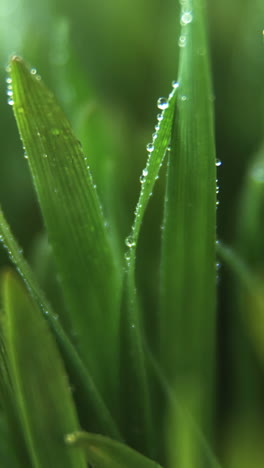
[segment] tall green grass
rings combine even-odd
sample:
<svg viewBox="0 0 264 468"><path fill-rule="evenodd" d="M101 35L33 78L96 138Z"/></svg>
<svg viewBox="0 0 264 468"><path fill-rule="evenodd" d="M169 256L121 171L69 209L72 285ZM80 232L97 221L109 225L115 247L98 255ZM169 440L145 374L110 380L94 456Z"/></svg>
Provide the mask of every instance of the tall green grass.
<svg viewBox="0 0 264 468"><path fill-rule="evenodd" d="M41 22L35 24L22 5L3 2L2 17L8 17L14 10L13 21L18 22L17 35L12 27L8 46L3 40L1 54L12 53L7 69L8 105L3 112L3 129L12 108L18 130L13 129L7 145L3 131L2 200L4 211L0 209L0 238L4 246L0 276L0 465L15 467L178 468L261 467L264 462L261 435L263 428L261 417L263 380L263 257L262 252L263 146L256 143L263 140L260 107L250 105L250 97L259 91L260 104L263 93L258 73L264 71L263 49L243 37L243 26L236 21L236 6L231 4L225 17L226 35L222 37L218 23L226 8L216 3L207 8L203 0L182 0L162 7L156 2L130 5L106 4L102 8L91 2L85 6L77 4L75 9L65 1L40 3ZM251 68L244 71L248 88L243 88L243 78L236 84L242 64L229 53L229 72L234 84L229 90L226 80L219 88L220 38L223 42L235 29L239 50L250 53ZM263 10L262 2L244 6L241 14L248 18L247 33L260 34L258 17ZM235 157L253 154L238 196L239 168ZM165 64L173 82L169 91L162 83L160 71ZM240 97L245 97L251 122L247 122L240 113ZM25 159L17 158L13 169L12 154L23 151L15 140L17 132L22 142ZM230 163L227 159L225 149L226 142L235 154ZM42 70L43 78L26 61L31 60ZM8 172L14 188L6 187L5 176ZM237 201L230 198L231 185L237 191ZM154 95L169 95L158 98L156 110ZM34 196L27 175L33 180ZM31 0L24 4L31 11ZM139 83L139 69L144 82ZM1 35L8 37L4 26ZM218 158L224 159L223 169ZM222 188L219 195L219 176Z"/></svg>

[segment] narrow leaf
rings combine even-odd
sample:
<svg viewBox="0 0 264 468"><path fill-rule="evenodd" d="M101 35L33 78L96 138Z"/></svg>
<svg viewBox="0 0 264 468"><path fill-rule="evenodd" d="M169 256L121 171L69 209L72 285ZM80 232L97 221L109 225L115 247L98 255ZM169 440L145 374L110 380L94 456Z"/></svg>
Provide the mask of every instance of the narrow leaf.
<svg viewBox="0 0 264 468"><path fill-rule="evenodd" d="M82 391L83 398L89 406L89 412L91 417L91 412L96 416L97 430L117 438L121 438L118 429L95 384L93 379L84 365L78 353L72 344L60 323L59 317L54 313L44 294L35 280L34 275L29 265L23 255L22 250L16 241L0 207L0 241L2 242L25 284L31 296L40 309L47 320L56 338L68 370L70 372L74 382ZM89 424L92 423L90 418Z"/></svg>
<svg viewBox="0 0 264 468"><path fill-rule="evenodd" d="M78 347L92 374L102 391L105 374L110 373L109 368L115 369L118 319L119 276L101 207L89 169L87 159L84 155L80 143L73 134L69 123L56 101L34 70L30 72L21 59L14 56L11 62L11 72L14 108L15 116L28 159L35 186L62 283L64 293L68 307L69 317L74 334L78 336ZM111 391L109 385L105 394ZM101 365L97 366L99 358ZM109 378L110 383L114 380Z"/></svg>
<svg viewBox="0 0 264 468"><path fill-rule="evenodd" d="M136 290L135 273L136 251L139 234L145 212L170 141L177 87L177 83L174 83L172 91L168 99L160 98L158 104L161 111L159 115L153 141L148 145L149 155L146 167L143 171L141 178L142 185L138 203L135 212L135 217L130 236L126 240L128 250L125 257L126 261L126 270L124 282L124 292L122 334L123 338L122 345L122 375L126 383L123 413L125 421L130 420L130 425L124 424L124 429L127 439L131 445L139 448L151 456L155 456L156 444L154 440L154 430L152 410L150 406L150 390L148 386L148 378L142 341L143 335L141 315Z"/></svg>
<svg viewBox="0 0 264 468"><path fill-rule="evenodd" d="M82 454L78 452L74 453L65 449L62 442L64 435L71 430L76 430L79 426L69 385L62 361L53 338L49 330L47 323L14 273L6 272L3 283L4 337L6 344L9 368L15 395L31 458L34 467L41 467L60 466L80 468L86 466Z"/></svg>
<svg viewBox="0 0 264 468"><path fill-rule="evenodd" d="M162 246L160 328L160 359L161 365L170 384L175 386L180 402L190 390L196 403L194 411L188 408L199 426L209 434L212 414L212 396L215 355L215 312L216 290L215 241L216 219L216 177L212 101L212 94L206 37L203 0L182 0L181 22L182 28L179 40L180 52L178 98L168 164L167 185ZM181 464L181 448L178 444L179 467Z"/></svg>
<svg viewBox="0 0 264 468"><path fill-rule="evenodd" d="M65 440L68 445L75 447L80 447L84 449L87 454L87 458L89 462L101 468L161 468L161 466L127 446L103 436L82 432L75 432L66 436Z"/></svg>

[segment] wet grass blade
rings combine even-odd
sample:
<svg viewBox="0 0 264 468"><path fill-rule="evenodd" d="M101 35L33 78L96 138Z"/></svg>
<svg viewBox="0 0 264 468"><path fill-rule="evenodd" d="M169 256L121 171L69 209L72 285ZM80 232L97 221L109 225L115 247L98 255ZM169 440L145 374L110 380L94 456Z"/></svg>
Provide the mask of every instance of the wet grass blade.
<svg viewBox="0 0 264 468"><path fill-rule="evenodd" d="M209 433L212 414L212 393L215 359L215 313L216 291L215 242L216 218L216 177L211 84L205 26L203 1L197 0L190 1L184 0L182 4L181 21L182 28L179 40L180 50L178 98L168 164L163 236L162 243L160 328L160 363L170 384L177 387L179 400L184 399L186 391L191 387L195 400L197 397L197 411L190 411L197 423ZM178 452L180 466L180 449L179 445Z"/></svg>
<svg viewBox="0 0 264 468"><path fill-rule="evenodd" d="M122 322L121 326L123 339L122 344L122 373L126 386L126 396L123 400L124 404L123 413L125 422L130 419L131 423L128 428L126 422L124 428L128 442L154 458L156 454L156 445L154 441L154 430L152 410L150 406L150 393L142 339L143 335L142 324L142 318L137 295L135 277L136 249L140 230L146 209L170 141L177 87L176 82L168 99L160 98L158 104L160 111L153 140L148 146L149 157L140 179L142 184L141 191L135 213L135 217L130 236L126 240L128 250L125 255L126 263L126 269L124 281L124 294Z"/></svg>
<svg viewBox="0 0 264 468"><path fill-rule="evenodd" d="M67 444L73 447L80 447L86 452L88 461L96 466L103 468L160 468L162 467L158 464L125 445L100 435L81 432L75 432L77 433L68 434L65 439Z"/></svg>
<svg viewBox="0 0 264 468"><path fill-rule="evenodd" d="M38 467L60 466L81 468L87 466L80 451L74 453L64 447L62 440L67 432L77 429L79 425L68 381L60 355L53 337L44 318L32 300L29 294L14 272L9 271L4 275L3 286L3 303L4 315L3 332L7 353L9 370L22 425L33 466Z"/></svg>
<svg viewBox="0 0 264 468"><path fill-rule="evenodd" d="M12 100L15 117L24 146L55 259L68 309L69 319L74 335L78 337L77 345L97 384L107 397L113 389L104 387L105 381L116 383L116 379L104 377L110 372L114 372L116 360L118 321L118 307L120 280L101 207L89 169L87 160L83 153L80 143L73 134L69 123L53 96L42 82L35 70L29 70L20 58L15 57L11 60L10 73L12 81ZM97 366L99 358L101 366Z"/></svg>
<svg viewBox="0 0 264 468"><path fill-rule="evenodd" d="M10 257L22 278L30 294L40 309L47 320L55 336L68 369L71 373L74 383L80 387L87 403L89 402L89 412L91 417L91 413L96 416L97 426L98 430L117 438L120 439L120 435L117 426L103 400L92 378L83 363L78 353L72 344L69 338L60 324L59 318L53 311L44 294L35 280L33 273L13 235L1 209L0 210L0 239L7 250ZM88 421L91 425L91 419Z"/></svg>

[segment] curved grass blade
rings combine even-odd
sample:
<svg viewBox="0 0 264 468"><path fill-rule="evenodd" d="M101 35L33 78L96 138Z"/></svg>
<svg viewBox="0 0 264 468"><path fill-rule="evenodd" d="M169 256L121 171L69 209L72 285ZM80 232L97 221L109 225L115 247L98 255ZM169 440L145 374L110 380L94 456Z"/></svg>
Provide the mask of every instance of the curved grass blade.
<svg viewBox="0 0 264 468"><path fill-rule="evenodd" d="M148 385L148 379L142 342L142 333L140 313L135 283L135 268L137 243L144 215L157 178L164 157L170 141L177 87L177 83L174 83L172 91L168 99L160 98L157 104L162 112L158 116L158 121L152 143L148 146L149 156L146 167L143 171L141 178L142 187L135 213L135 217L130 236L126 240L128 250L125 255L126 265L124 284L123 320L121 326L123 339L122 348L122 361L121 366L123 378L126 383L126 394L123 411L125 421L130 420L129 428L124 422L124 430L130 445L135 446L151 457L155 457L156 445L154 438L154 426L152 418L152 410L150 406L150 397Z"/></svg>
<svg viewBox="0 0 264 468"><path fill-rule="evenodd" d="M15 117L28 159L30 168L59 273L61 278L63 291L68 308L69 318L74 335L78 337L77 344L81 354L97 384L107 397L111 392L111 384L116 384L116 380L111 377L116 368L120 277L107 231L106 224L87 162L79 142L73 134L69 123L53 96L44 85L35 71L31 72L20 58L14 56L10 64L13 94L12 99ZM98 367L98 359L102 365ZM104 384L108 381L108 389Z"/></svg>
<svg viewBox="0 0 264 468"><path fill-rule="evenodd" d="M8 271L5 275L3 281L3 306L5 314L3 328L8 360L8 365L14 391L14 396L16 400L32 463L34 467L41 467L60 466L81 468L86 466L85 459L80 451L74 453L64 447L62 443L65 433L77 429L79 425L68 381L61 358L47 323L15 273Z"/></svg>
<svg viewBox="0 0 264 468"><path fill-rule="evenodd" d="M73 377L74 383L80 387L84 395L84 399L90 403L89 412L96 416L97 424L97 429L118 439L121 438L119 431L93 380L83 363L78 353L74 347L60 324L59 318L53 313L52 308L36 281L29 265L23 255L22 250L17 243L13 235L0 207L0 239L7 250L9 255L25 284L31 296L40 309L47 320L55 336L68 369Z"/></svg>
<svg viewBox="0 0 264 468"><path fill-rule="evenodd" d="M165 203L164 226L162 244L160 329L160 363L170 384L177 387L179 400L183 399L190 386L197 397L197 411L190 411L196 422L207 435L211 433L213 386L215 359L215 324L216 284L215 246L216 216L216 169L213 122L212 94L206 38L203 0L182 0L181 22L182 28L179 40L180 45L178 98L172 135L171 150L169 154ZM178 451L180 455L181 446L177 446Z"/></svg>
<svg viewBox="0 0 264 468"><path fill-rule="evenodd" d="M100 435L82 432L75 432L66 436L65 441L70 446L83 448L87 454L87 458L89 462L101 468L161 468L161 466L155 462L151 460L127 446L121 443Z"/></svg>

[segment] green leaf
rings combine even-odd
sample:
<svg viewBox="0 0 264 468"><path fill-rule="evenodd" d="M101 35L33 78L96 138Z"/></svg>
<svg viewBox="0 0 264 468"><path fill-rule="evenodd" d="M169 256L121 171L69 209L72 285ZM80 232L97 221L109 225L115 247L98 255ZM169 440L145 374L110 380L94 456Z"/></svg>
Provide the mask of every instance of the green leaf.
<svg viewBox="0 0 264 468"><path fill-rule="evenodd" d="M109 376L115 369L117 345L120 276L114 257L105 221L95 187L89 169L87 159L84 155L80 143L73 134L69 123L54 97L44 85L34 69L31 73L19 57L13 57L10 67L11 71L14 111L19 130L25 149L50 241L52 246L66 301L73 334L78 337L77 344L83 358L100 388L108 396L111 392L111 383L117 382ZM109 388L104 387L107 380ZM97 366L99 358L101 365Z"/></svg>
<svg viewBox="0 0 264 468"><path fill-rule="evenodd" d="M150 405L151 398L143 346L142 313L139 306L136 288L135 275L136 253L137 244L145 212L161 167L162 162L170 142L177 86L176 82L168 99L161 98L158 102L161 111L158 117L155 135L152 142L148 145L149 155L146 167L143 171L141 178L142 185L138 203L135 212L135 217L130 236L126 240L128 250L125 255L126 267L124 282L122 335L122 374L125 382L126 382L123 413L124 421L131 420L129 427L124 422L124 429L126 437L130 444L141 449L151 456L155 456L156 444L154 440L154 429L152 409Z"/></svg>
<svg viewBox="0 0 264 468"><path fill-rule="evenodd" d="M81 399L89 405L89 427L91 427L91 416L95 415L96 424L95 429L99 431L120 439L120 435L117 426L103 400L89 372L84 365L78 353L72 344L60 323L59 317L55 315L50 305L35 279L32 270L23 255L22 250L16 241L0 207L0 240L6 248L11 259L22 278L31 296L42 312L47 320L55 336L67 368L70 373L75 385L80 389L82 394ZM78 399L78 390L75 395Z"/></svg>
<svg viewBox="0 0 264 468"><path fill-rule="evenodd" d="M216 178L213 111L212 106L212 94L204 13L203 0L183 0L181 4L181 34L179 39L180 51L178 80L179 84L177 104L172 135L171 150L169 154L165 203L164 226L162 242L160 329L160 363L170 384L175 386L180 401L185 398L185 393L191 386L196 409L190 411L197 423L207 433L211 432L212 405L215 356L215 330L216 278L215 250L216 236ZM180 446L178 446L179 467L181 465Z"/></svg>
<svg viewBox="0 0 264 468"><path fill-rule="evenodd" d="M79 468L86 466L84 458L79 451L74 453L64 447L62 442L66 433L77 429L79 425L73 401L69 384L61 358L47 323L18 278L11 270L4 275L3 285L4 335L7 353L9 370L14 390L14 394L19 410L20 416L33 466L38 467L62 466Z"/></svg>
<svg viewBox="0 0 264 468"><path fill-rule="evenodd" d="M81 432L75 432L66 436L65 440L68 445L75 447L80 447L84 449L87 454L87 458L89 462L101 468L161 468L160 465L125 445L100 435Z"/></svg>

